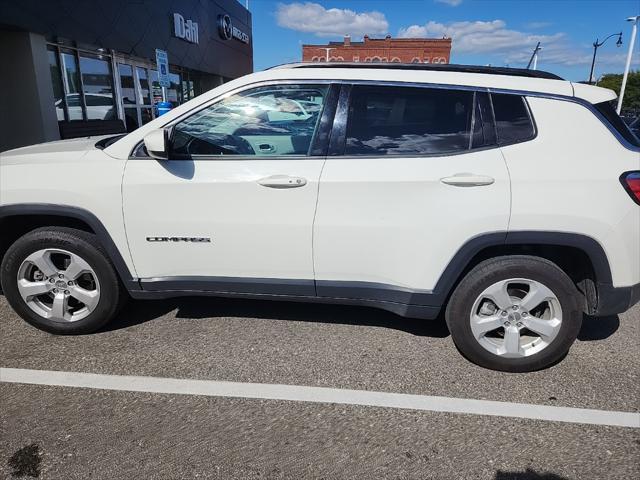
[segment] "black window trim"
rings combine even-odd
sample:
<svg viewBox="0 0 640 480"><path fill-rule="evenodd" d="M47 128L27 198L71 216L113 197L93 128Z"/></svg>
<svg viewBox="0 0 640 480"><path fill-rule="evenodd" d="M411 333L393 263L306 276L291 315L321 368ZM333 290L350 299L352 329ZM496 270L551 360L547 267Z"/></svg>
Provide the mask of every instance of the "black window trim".
<svg viewBox="0 0 640 480"><path fill-rule="evenodd" d="M400 81L337 79L302 78L300 79L282 79L262 80L246 84L215 97L169 122L160 128L166 128L195 113L200 110L229 96L256 87L281 84L320 84L355 85L359 84L374 85L421 87L480 91L481 92L520 95L526 100L529 109L528 97L539 98L545 98L579 104L594 114L626 150L634 152L640 152L640 148L628 142L615 128L603 114L599 112L593 104L582 98L567 95L524 90L464 85ZM143 138L131 150L129 159L147 160L152 158L147 156L135 156L136 152L142 149ZM474 149L473 152L497 148L498 144ZM292 156L273 156L269 159L281 159L292 158ZM243 159L253 159L266 157L248 157L242 156ZM336 156L329 147L328 156ZM532 116L537 135L538 129L532 114ZM416 157L424 157L429 155L416 155ZM308 157L302 157L312 159L317 157ZM355 158L368 158L366 157L351 157ZM336 112L336 118L340 112ZM461 153L469 153L468 150Z"/></svg>

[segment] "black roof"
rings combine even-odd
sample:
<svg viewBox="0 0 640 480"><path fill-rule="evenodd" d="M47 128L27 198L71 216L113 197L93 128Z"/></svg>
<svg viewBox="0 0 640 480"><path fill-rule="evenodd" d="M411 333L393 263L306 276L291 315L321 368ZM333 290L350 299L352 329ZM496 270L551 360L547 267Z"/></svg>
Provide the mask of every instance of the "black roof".
<svg viewBox="0 0 640 480"><path fill-rule="evenodd" d="M371 69L389 69L442 71L499 75L548 79L563 80L563 78L555 74L546 71L517 68L467 65L450 64L398 63L379 63L365 62L361 63L353 62L306 62L279 66L282 68L348 68Z"/></svg>

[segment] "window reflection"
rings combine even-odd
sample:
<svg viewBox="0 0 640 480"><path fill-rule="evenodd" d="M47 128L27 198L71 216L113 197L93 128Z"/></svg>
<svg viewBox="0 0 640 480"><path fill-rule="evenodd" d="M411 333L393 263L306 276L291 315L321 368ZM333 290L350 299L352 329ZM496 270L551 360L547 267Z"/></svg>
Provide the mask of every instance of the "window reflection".
<svg viewBox="0 0 640 480"><path fill-rule="evenodd" d="M142 67L137 67L136 72L137 70L138 81L139 95L138 104L150 105L150 100L149 81L147 75L147 70Z"/></svg>
<svg viewBox="0 0 640 480"><path fill-rule="evenodd" d="M64 92L62 83L60 66L59 66L56 52L49 48L47 53L48 57L48 61L54 96L54 103L58 121L66 120L65 119L63 99Z"/></svg>
<svg viewBox="0 0 640 480"><path fill-rule="evenodd" d="M141 109L141 113L142 123L143 125L149 122L153 119L152 114L152 109L150 108L143 108Z"/></svg>
<svg viewBox="0 0 640 480"><path fill-rule="evenodd" d="M75 56L73 53L64 52L61 54L66 90L66 100L69 116L69 120L83 120L83 113L80 98L80 94L81 88L79 72Z"/></svg>
<svg viewBox="0 0 640 480"><path fill-rule="evenodd" d="M133 69L131 65L123 64L118 64L118 68L120 80L121 92L122 97L124 105L131 104L135 104L135 92L133 76Z"/></svg>
<svg viewBox="0 0 640 480"><path fill-rule="evenodd" d="M80 68L86 103L87 119L109 120L117 118L113 93L112 78L111 70L108 60L81 55L80 58Z"/></svg>
<svg viewBox="0 0 640 480"><path fill-rule="evenodd" d="M179 90L181 90L180 83L180 75L173 73L169 74L170 85L167 89L166 96L167 101L171 103L173 108L177 107L180 103L179 94Z"/></svg>
<svg viewBox="0 0 640 480"><path fill-rule="evenodd" d="M307 155L321 112L326 90L326 86L304 86L302 87L263 87L229 97L214 105L194 114L177 125L174 130L173 144L174 152L177 156L205 155Z"/></svg>
<svg viewBox="0 0 640 480"><path fill-rule="evenodd" d="M137 112L138 112L137 108L133 107L125 107L124 111L125 117L125 124L127 132L131 132L136 129L140 126L138 122Z"/></svg>

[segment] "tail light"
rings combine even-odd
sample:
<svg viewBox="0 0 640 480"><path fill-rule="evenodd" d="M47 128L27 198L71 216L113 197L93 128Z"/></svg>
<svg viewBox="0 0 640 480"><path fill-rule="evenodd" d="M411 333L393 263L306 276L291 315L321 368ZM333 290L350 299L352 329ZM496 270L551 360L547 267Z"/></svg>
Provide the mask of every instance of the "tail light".
<svg viewBox="0 0 640 480"><path fill-rule="evenodd" d="M621 175L620 180L624 188L631 197L636 203L640 205L640 171L632 171L630 172L626 172Z"/></svg>

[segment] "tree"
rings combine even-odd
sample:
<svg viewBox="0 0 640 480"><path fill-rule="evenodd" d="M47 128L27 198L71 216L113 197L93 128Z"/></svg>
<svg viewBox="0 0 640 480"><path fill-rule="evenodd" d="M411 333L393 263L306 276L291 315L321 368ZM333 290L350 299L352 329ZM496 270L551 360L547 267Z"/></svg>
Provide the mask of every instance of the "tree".
<svg viewBox="0 0 640 480"><path fill-rule="evenodd" d="M637 113L640 112L640 71L631 71L628 76L622 108L623 112ZM597 85L606 88L614 90L619 95L623 74L604 74L601 78Z"/></svg>

